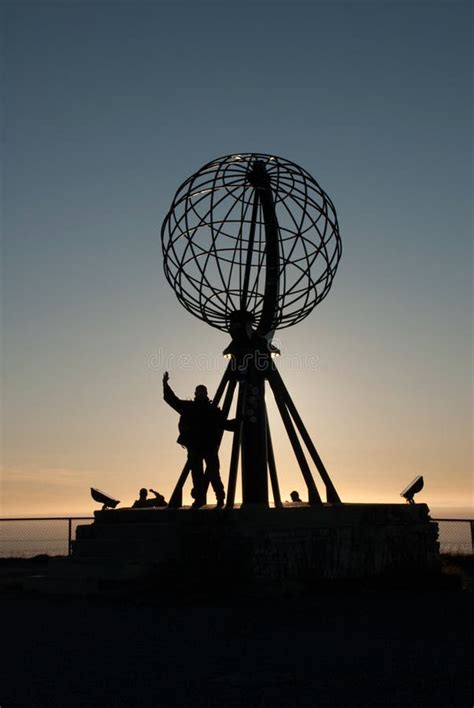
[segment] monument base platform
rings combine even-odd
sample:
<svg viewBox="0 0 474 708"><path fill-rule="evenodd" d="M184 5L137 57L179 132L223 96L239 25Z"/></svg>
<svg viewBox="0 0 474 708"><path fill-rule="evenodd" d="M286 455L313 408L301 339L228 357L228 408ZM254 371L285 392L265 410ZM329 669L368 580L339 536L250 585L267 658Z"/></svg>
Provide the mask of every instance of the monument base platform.
<svg viewBox="0 0 474 708"><path fill-rule="evenodd" d="M331 581L355 580L375 578L397 581L437 573L440 565L437 524L430 519L428 507L424 504L348 504L311 506L304 504L292 504L282 508L242 507L230 510L209 508L194 509L121 509L96 512L94 523L77 527L71 560L78 574L95 574L96 578L116 581L143 578L152 579L158 589L172 592L231 590L235 592L255 591L265 594L280 594L310 590Z"/></svg>

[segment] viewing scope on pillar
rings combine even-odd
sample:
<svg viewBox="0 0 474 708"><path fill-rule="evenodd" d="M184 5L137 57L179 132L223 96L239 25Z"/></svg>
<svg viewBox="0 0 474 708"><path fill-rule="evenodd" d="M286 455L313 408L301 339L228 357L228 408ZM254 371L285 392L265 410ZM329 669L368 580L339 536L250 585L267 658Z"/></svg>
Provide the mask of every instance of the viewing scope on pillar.
<svg viewBox="0 0 474 708"><path fill-rule="evenodd" d="M228 416L235 394L237 426L233 434L226 507L233 508L238 472L241 467L243 504L269 505L269 483L275 505L282 505L265 397L266 381L270 386L306 485L310 505L323 503L310 468L314 465L325 487L327 503L340 503L340 498L275 364L275 356L280 353L272 343L274 332L301 322L329 292L340 259L342 247L334 204L308 172L286 159L258 153L244 153L222 157L208 163L180 186L161 229L165 275L182 305L191 313L211 326L229 333L231 341L224 353L230 360L212 401ZM170 501L170 506L179 506L189 469L185 465Z"/></svg>

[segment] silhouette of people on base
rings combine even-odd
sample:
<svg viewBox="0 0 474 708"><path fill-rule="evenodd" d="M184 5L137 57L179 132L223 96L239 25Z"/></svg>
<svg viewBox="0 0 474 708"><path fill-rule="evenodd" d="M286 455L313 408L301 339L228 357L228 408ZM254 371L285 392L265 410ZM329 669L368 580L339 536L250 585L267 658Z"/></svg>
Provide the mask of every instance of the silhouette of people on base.
<svg viewBox="0 0 474 708"><path fill-rule="evenodd" d="M223 430L234 430L237 424L236 420L226 420L221 410L209 400L207 389L203 384L196 387L193 401L179 399L172 390L168 383L169 375L166 371L163 377L163 395L165 402L180 414L178 443L187 448L188 460L191 471L193 483L193 489L191 493L194 499L193 507L197 508L204 505L208 482L212 485L217 501L217 507L223 507L225 498L225 491L220 475L220 464L218 454L218 450ZM206 462L206 469L205 474L202 466Z"/></svg>
<svg viewBox="0 0 474 708"><path fill-rule="evenodd" d="M132 508L160 507L166 507L167 505L164 496L152 489L141 488L139 492L139 498L133 503ZM155 495L154 498L147 499L148 491L152 492Z"/></svg>
<svg viewBox="0 0 474 708"><path fill-rule="evenodd" d="M291 501L295 503L302 503L302 501L300 498L298 491L292 491L290 494Z"/></svg>

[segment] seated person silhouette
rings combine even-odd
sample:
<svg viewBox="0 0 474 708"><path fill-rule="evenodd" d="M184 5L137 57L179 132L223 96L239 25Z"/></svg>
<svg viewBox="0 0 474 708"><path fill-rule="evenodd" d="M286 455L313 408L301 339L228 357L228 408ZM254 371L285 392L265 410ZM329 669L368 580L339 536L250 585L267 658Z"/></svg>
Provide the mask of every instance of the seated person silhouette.
<svg viewBox="0 0 474 708"><path fill-rule="evenodd" d="M291 501L294 503L302 503L302 500L301 500L298 492L296 491L292 491L290 495Z"/></svg>
<svg viewBox="0 0 474 708"><path fill-rule="evenodd" d="M167 504L164 497L159 493L152 489L148 490L145 488L141 488L139 492L139 498L133 503L132 508L160 507L164 507L168 505ZM152 492L155 496L149 499L147 497L148 491Z"/></svg>
<svg viewBox="0 0 474 708"><path fill-rule="evenodd" d="M237 424L237 420L226 420L221 410L209 400L207 389L203 384L196 387L193 401L179 399L174 393L168 383L169 375L166 371L163 377L163 394L165 402L180 414L178 443L187 448L188 456L188 463L191 470L193 485L192 495L194 499L193 507L197 508L204 505L207 486L210 481L216 496L218 507L223 507L225 498L225 491L220 475L220 467L218 451L223 430L234 430ZM204 460L206 464L206 470L204 475L203 468Z"/></svg>

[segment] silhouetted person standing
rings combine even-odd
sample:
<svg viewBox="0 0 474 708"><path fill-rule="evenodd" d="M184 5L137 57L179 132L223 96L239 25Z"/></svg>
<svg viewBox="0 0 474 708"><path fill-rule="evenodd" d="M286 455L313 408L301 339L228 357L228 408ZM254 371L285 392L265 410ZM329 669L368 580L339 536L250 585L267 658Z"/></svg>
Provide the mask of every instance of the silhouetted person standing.
<svg viewBox="0 0 474 708"><path fill-rule="evenodd" d="M163 377L163 392L164 400L175 410L180 414L179 429L180 433L177 442L187 448L188 454L188 462L191 470L193 485L194 507L202 506L205 502L205 497L207 481L211 483L217 499L217 506L223 506L225 497L225 491L220 475L220 467L218 451L223 429L231 430L235 428L236 420L227 421L221 410L209 400L206 387L202 384L196 387L193 401L179 399L174 393L168 383L169 375L166 371ZM206 464L206 472L204 476L203 466L204 460Z"/></svg>

